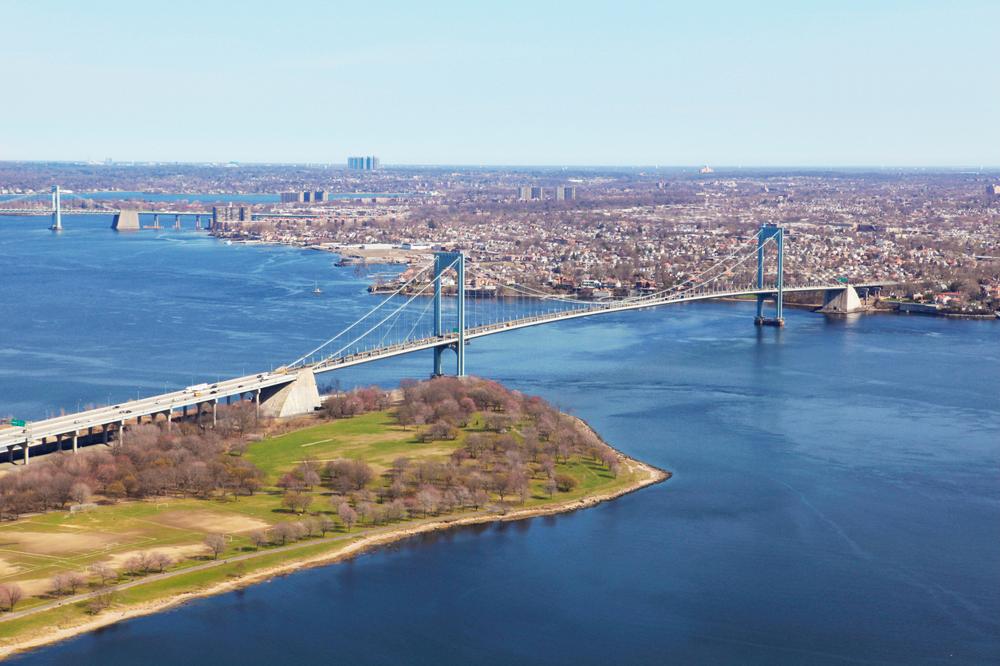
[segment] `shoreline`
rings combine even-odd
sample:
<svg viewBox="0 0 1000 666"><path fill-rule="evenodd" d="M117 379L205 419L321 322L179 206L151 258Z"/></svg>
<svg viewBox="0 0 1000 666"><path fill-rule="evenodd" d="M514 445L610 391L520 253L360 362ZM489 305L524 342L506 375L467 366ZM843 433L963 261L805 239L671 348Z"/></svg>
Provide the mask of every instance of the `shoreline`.
<svg viewBox="0 0 1000 666"><path fill-rule="evenodd" d="M626 455L616 448L609 445L627 470L639 477L624 487L589 496L536 507L515 509L502 513L493 512L437 519L414 526L402 526L398 529L362 537L337 550L271 566L236 579L210 585L206 588L135 605L121 610L107 611L84 622L65 627L60 627L44 635L29 636L25 640L0 647L0 661L13 655L53 644L128 620L176 608L194 600L243 589L306 569L336 564L370 552L378 548L422 534L485 523L516 521L586 509L607 502L670 479L672 473ZM586 422L577 417L572 417L578 426L588 429L604 441ZM229 563L232 558L218 561L219 566Z"/></svg>

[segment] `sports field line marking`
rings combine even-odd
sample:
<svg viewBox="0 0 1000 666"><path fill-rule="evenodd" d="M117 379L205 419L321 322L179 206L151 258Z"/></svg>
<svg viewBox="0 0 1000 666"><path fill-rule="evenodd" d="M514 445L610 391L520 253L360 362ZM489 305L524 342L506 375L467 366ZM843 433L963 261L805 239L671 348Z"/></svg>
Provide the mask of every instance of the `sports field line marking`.
<svg viewBox="0 0 1000 666"><path fill-rule="evenodd" d="M333 438L327 438L329 439L320 440L308 443L301 445L301 447L307 447L322 443L333 441Z"/></svg>

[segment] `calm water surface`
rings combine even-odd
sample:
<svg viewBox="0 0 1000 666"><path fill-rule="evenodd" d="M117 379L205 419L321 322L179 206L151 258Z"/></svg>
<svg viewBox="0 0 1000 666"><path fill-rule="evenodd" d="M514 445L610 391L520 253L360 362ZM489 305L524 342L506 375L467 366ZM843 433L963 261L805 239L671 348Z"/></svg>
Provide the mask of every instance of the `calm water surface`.
<svg viewBox="0 0 1000 666"><path fill-rule="evenodd" d="M1000 663L1000 328L994 323L880 315L839 321L790 310L786 330L755 330L748 305L706 303L533 328L475 342L468 351L468 370L546 398L588 420L609 441L630 454L676 472L673 480L590 510L559 517L466 529L415 539L344 564L316 569L129 622L14 659L19 664L413 663L418 664L796 663L827 664ZM68 218L61 237L44 230L47 220L0 218L0 412L31 418L89 401L113 400L283 363L354 319L372 303L351 269L335 269L331 255L278 248L224 246L192 232L115 236L99 218ZM425 377L430 370L430 352L342 373L343 385ZM316 280L325 291L320 299L309 294Z"/></svg>

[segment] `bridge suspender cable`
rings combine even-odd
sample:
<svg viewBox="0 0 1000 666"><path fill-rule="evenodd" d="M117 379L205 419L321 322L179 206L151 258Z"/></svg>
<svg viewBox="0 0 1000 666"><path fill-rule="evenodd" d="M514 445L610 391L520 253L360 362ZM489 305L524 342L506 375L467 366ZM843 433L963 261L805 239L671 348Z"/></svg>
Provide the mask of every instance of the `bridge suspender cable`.
<svg viewBox="0 0 1000 666"><path fill-rule="evenodd" d="M320 345L289 364L290 368L298 365L347 333L381 308L393 298L398 295L424 273L430 269L433 265L428 265L415 274L391 294L356 321Z"/></svg>
<svg viewBox="0 0 1000 666"><path fill-rule="evenodd" d="M422 287L394 311L343 347L332 354L327 358L336 358L339 354L348 349L394 316L434 284L433 280ZM442 269L442 272L446 271L453 267L458 263L458 258Z"/></svg>
<svg viewBox="0 0 1000 666"><path fill-rule="evenodd" d="M735 267L756 256L758 248L754 247L753 251L743 256L734 264L730 266L725 264L731 259L738 256L740 249L705 270L675 286L649 294L612 301L598 301L601 305L614 307L619 304L655 300L659 295L675 292L674 296L680 296L718 280L722 275L718 275L703 283L695 284L677 291L679 287L698 279L714 270L723 267L730 269ZM595 302L556 296L522 285L514 284L503 284L503 286L524 295L550 301L559 302L577 305L594 306ZM741 242L737 247L740 248L747 243L757 240L758 234ZM765 247L773 242L773 237L767 239L761 246Z"/></svg>

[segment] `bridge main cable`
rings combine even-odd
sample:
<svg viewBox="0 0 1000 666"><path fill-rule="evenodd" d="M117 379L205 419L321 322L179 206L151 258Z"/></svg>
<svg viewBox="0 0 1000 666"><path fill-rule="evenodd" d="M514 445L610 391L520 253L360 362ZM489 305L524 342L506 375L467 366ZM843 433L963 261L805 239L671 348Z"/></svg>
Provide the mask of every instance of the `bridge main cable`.
<svg viewBox="0 0 1000 666"><path fill-rule="evenodd" d="M432 268L432 264L420 270L382 301L349 326L341 331L312 350L301 356L294 361L288 364L290 368L297 366L307 359L323 349L363 322L366 319L380 309L393 298L398 295L424 273Z"/></svg>

